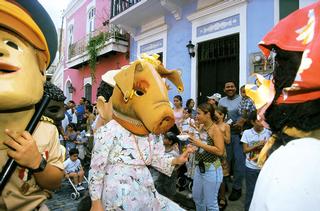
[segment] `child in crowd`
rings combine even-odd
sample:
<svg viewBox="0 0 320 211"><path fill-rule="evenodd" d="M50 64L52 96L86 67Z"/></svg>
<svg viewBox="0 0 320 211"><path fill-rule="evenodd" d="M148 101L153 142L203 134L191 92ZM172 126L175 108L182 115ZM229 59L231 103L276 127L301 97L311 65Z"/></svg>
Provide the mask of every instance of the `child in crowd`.
<svg viewBox="0 0 320 211"><path fill-rule="evenodd" d="M249 115L249 120L253 127L253 128L245 130L242 135L241 142L243 142L243 150L246 155L246 170L245 174L246 180L246 188L245 207L245 211L248 211L250 206L255 186L260 170L256 162L258 158L260 151L264 145L271 135L271 131L263 127L261 120L257 120L257 114L258 113L254 112Z"/></svg>
<svg viewBox="0 0 320 211"><path fill-rule="evenodd" d="M216 123L218 127L222 133L223 134L224 140L225 145L230 144L231 139L230 130L230 125L228 125L225 121L227 116L227 112L228 112L227 108L222 106L218 106L215 111L215 114L217 118ZM227 205L227 201L225 196L226 188L226 181L230 174L230 169L227 160L227 156L226 149L223 156L221 159L221 163L223 171L223 180L220 187L219 191L218 200L220 210L224 210L225 209Z"/></svg>
<svg viewBox="0 0 320 211"><path fill-rule="evenodd" d="M77 133L77 137L75 142L76 146L76 147L78 150L79 151L79 155L78 156L81 161L83 161L85 157L86 153L85 145L88 143L88 137L86 135L86 131L84 130L80 132L79 130Z"/></svg>
<svg viewBox="0 0 320 211"><path fill-rule="evenodd" d="M176 193L177 174L177 170L174 170L170 178L167 175L160 173L156 181L155 182L155 186L158 192L163 195L167 197L172 199ZM179 140L173 132L167 132L164 136L164 141L163 141L165 148L165 155L177 157L179 156L179 152L178 145Z"/></svg>
<svg viewBox="0 0 320 211"><path fill-rule="evenodd" d="M72 149L76 147L76 146L75 142L77 137L76 128L75 124L71 123L67 126L67 128L66 132L64 136L64 139L66 143L65 147L66 146L67 155L65 156L69 157L69 151Z"/></svg>
<svg viewBox="0 0 320 211"><path fill-rule="evenodd" d="M64 162L65 177L67 178L71 178L75 186L78 191L82 190L85 188L82 186L82 182L84 177L84 172L79 159L78 158L79 153L78 149L74 148L71 148L69 152L69 158L65 161Z"/></svg>
<svg viewBox="0 0 320 211"><path fill-rule="evenodd" d="M195 127L195 122L193 118L192 117L192 109L188 108L185 108L183 112L182 130L182 134L189 134L189 133L193 134L198 133L198 132ZM194 160L194 154L191 154L189 157L189 161L187 161L185 165L186 171L186 176L191 179L193 178L194 171L195 167ZM184 150L187 146L189 143L189 139L186 143L185 141L183 147L182 145L182 150Z"/></svg>
<svg viewBox="0 0 320 211"><path fill-rule="evenodd" d="M190 126L195 124L195 123L193 119L191 117L192 113L192 109L188 108L185 108L183 112L182 127L181 129L182 133L188 134L188 133L193 131L195 129Z"/></svg>

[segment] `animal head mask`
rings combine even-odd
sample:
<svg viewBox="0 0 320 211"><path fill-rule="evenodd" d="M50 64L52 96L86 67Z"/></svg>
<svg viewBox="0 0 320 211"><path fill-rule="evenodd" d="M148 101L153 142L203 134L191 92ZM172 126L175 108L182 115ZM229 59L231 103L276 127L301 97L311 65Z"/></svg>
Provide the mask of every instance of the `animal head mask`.
<svg viewBox="0 0 320 211"><path fill-rule="evenodd" d="M176 70L169 70L164 67L158 59L157 61L158 55L148 56L142 54L142 58L135 61L129 65L122 68L122 69L114 78L116 85L114 89L112 97L113 109L113 118L117 121L124 127L133 133L139 135L145 135L149 133L153 133L158 134L163 133L173 126L174 122L173 110L170 106L168 96L168 88L162 78L167 78L177 87L179 91L183 91L183 84L179 72Z"/></svg>

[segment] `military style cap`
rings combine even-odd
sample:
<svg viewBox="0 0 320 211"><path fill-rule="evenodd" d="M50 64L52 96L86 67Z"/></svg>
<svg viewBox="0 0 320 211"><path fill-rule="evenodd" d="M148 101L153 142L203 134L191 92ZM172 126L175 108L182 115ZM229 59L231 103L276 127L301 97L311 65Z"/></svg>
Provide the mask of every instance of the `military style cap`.
<svg viewBox="0 0 320 211"><path fill-rule="evenodd" d="M26 40L36 48L44 53L46 60L46 69L50 66L55 57L57 49L57 33L54 25L50 17L40 3L36 0L0 0L0 27L3 27L15 32Z"/></svg>

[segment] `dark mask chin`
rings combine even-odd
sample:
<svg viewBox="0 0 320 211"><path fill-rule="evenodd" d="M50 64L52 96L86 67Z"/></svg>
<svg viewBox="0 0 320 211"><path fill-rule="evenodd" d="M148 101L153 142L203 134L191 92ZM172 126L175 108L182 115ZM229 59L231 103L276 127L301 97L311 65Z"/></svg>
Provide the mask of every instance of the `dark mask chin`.
<svg viewBox="0 0 320 211"><path fill-rule="evenodd" d="M54 113L50 112L45 112L44 115L50 118L56 122L62 121L64 119L64 112L62 112L63 116L62 114L61 116L61 112Z"/></svg>
<svg viewBox="0 0 320 211"><path fill-rule="evenodd" d="M44 115L52 119L56 122L58 122L64 119L64 114L65 110L64 108L64 104L63 102L59 102L54 100L51 100L44 113Z"/></svg>

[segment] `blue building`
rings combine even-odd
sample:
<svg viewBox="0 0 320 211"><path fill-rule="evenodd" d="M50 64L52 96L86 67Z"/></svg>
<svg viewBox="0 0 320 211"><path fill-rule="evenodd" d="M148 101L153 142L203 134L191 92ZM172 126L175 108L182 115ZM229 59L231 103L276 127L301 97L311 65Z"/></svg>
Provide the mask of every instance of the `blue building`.
<svg viewBox="0 0 320 211"><path fill-rule="evenodd" d="M218 92L222 94L225 81L235 81L238 87L248 82L252 82L250 75L255 72L264 74L270 72L271 67L263 68L264 59L258 49L257 44L262 38L279 20L295 10L316 1L314 0L112 0L111 7L111 16L110 23L120 26L130 33L131 37L130 44L130 61L134 60L142 53L159 53L164 64L169 69L179 69L182 73L185 89L182 95L183 99L193 98L198 102L204 101L208 95ZM178 92L173 88L169 93L171 99ZM190 55L187 48L189 43Z"/></svg>

